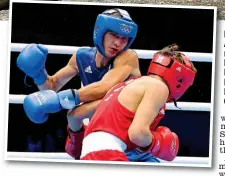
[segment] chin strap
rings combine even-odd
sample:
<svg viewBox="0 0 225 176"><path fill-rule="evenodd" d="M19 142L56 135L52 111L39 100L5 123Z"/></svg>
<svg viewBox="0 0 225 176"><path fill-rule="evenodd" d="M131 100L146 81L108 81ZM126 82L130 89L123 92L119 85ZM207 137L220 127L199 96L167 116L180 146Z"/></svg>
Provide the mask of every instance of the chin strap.
<svg viewBox="0 0 225 176"><path fill-rule="evenodd" d="M176 100L172 99L174 100L172 100L176 108L180 109L182 109L178 107L177 104Z"/></svg>

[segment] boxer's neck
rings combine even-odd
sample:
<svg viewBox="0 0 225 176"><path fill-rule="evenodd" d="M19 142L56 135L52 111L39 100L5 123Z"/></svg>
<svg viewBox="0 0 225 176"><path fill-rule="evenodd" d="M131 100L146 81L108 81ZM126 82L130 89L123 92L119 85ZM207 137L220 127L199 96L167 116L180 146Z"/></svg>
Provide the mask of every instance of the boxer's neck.
<svg viewBox="0 0 225 176"><path fill-rule="evenodd" d="M107 66L109 62L111 59L106 57L102 55L101 54L98 50L95 57L95 59L96 67L99 68L101 68Z"/></svg>
<svg viewBox="0 0 225 176"><path fill-rule="evenodd" d="M167 85L166 83L160 76L151 74L148 76L151 77L161 81Z"/></svg>

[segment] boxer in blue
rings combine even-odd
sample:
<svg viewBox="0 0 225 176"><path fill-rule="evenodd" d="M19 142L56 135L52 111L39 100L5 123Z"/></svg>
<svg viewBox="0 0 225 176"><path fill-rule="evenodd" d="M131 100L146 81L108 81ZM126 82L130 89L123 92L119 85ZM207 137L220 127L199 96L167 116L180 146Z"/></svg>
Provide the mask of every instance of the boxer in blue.
<svg viewBox="0 0 225 176"><path fill-rule="evenodd" d="M48 118L48 113L54 113L64 109L69 109L67 117L68 121L68 136L65 149L68 154L75 158L80 158L80 152L75 152L75 148L80 148L81 151L84 130L83 119L91 117L102 98L110 89L118 83L123 81L132 76L140 76L140 73L137 54L129 48L135 39L137 32L137 25L131 18L127 11L120 9L111 9L99 14L95 24L93 38L95 47L91 48L80 48L70 59L67 65L52 76L49 76L45 68L45 63L48 52L44 46L39 44L33 44L29 45L22 51L18 57L17 62L18 67L29 76L34 79L34 81L41 91L28 95L24 101L24 109L28 117L35 123L44 123ZM127 154L131 161L148 161L153 162L158 161L149 154L135 151ZM59 91L68 81L79 74L84 87L80 88L79 90L73 89Z"/></svg>

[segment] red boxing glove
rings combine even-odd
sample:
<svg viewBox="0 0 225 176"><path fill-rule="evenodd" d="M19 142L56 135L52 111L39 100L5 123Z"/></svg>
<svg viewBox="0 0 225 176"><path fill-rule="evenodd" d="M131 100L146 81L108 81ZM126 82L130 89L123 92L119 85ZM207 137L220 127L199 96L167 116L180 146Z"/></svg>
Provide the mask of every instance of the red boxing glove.
<svg viewBox="0 0 225 176"><path fill-rule="evenodd" d="M179 148L179 141L178 137L175 133L171 132L169 128L161 126L159 126L155 131L151 131L152 133L152 142L148 150L146 151L148 152L162 160L170 161L174 160L177 155Z"/></svg>

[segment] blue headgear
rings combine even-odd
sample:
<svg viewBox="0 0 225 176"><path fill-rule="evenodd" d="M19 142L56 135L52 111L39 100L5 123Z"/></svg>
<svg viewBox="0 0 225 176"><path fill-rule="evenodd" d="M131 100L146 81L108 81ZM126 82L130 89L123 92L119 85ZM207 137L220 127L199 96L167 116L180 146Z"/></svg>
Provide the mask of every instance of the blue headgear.
<svg viewBox="0 0 225 176"><path fill-rule="evenodd" d="M94 32L93 36L94 44L100 53L104 56L106 56L106 54L103 47L103 38L106 32L110 31L124 37L128 37L129 38L128 43L124 48L122 51L127 50L133 42L136 36L138 27L137 25L131 18L127 11L120 9L112 9L106 11L101 14L99 14L96 20L95 26L94 28ZM122 17L122 18L112 16L108 15L116 12L119 12Z"/></svg>

